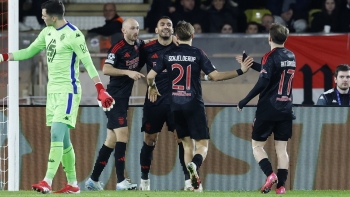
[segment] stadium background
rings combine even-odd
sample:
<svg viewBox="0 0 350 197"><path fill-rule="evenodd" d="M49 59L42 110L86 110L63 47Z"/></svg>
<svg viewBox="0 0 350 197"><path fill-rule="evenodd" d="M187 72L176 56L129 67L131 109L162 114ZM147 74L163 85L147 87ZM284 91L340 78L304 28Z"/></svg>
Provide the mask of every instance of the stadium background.
<svg viewBox="0 0 350 197"><path fill-rule="evenodd" d="M211 137L208 157L200 171L205 190L257 190L265 178L252 156L250 144L251 123L254 116L255 107L247 107L239 115L234 106L222 106L220 105L235 104L248 93L257 81L258 73L251 71L236 79L220 82L203 82L203 92L205 102L214 106L207 107L207 112ZM290 174L286 185L287 189L303 190L320 189L350 189L348 178L350 174L346 163L350 155L347 144L349 123L349 108L305 107L295 107L297 119L293 126L293 138L288 147L291 161ZM20 150L21 172L20 189L30 189L30 184L38 181L44 176L49 148L49 128L45 126L45 110L43 106L45 103L47 76L45 53L40 53L35 58L20 62L20 101L22 105L36 105L34 106L20 106ZM350 63L350 34L292 34L285 45L296 53L297 61L297 70L293 84L294 104L313 105L321 93L334 85L332 72L339 63ZM257 61L269 50L266 34L249 35L241 34L224 35L220 34L202 34L195 37L193 45L203 49L220 72L240 68L233 58L244 50ZM81 187L90 174L98 151L104 141L106 132L106 119L101 109L95 106L85 106L80 109L78 126L72 133L72 139L76 153L78 181ZM183 174L177 158L177 146L171 134L164 128L155 151L151 174L151 189L166 190L177 190L183 187ZM101 12L104 0L70 0L71 4L66 4L66 18L85 32L88 29L105 24ZM143 136L140 132L142 113L142 107L130 107L129 117L131 136L127 154L127 174L133 181L138 182L140 176L139 157ZM138 0L116 0L118 12L123 17L135 17L143 28L143 19L150 5ZM105 55L100 46L103 41L110 38L97 37L86 40L96 67L99 71L104 84L108 84L108 77L102 75L100 62ZM80 79L83 87L83 105L96 105L95 90L91 80L82 66ZM27 47L37 36L40 28L33 17L27 17L25 23L33 27L34 31L20 33L20 48ZM115 189L114 157L112 157L100 180L105 183L107 189ZM130 104L142 104L146 88L145 81L141 80L135 83ZM6 97L7 67L2 65L0 72L0 98ZM0 45L3 52L7 52L6 25L2 25ZM59 169L53 185L56 190L65 179L62 169ZM276 158L271 141L265 147L276 167ZM141 30L140 39L147 39L157 36ZM7 128L2 125L0 133L5 135ZM6 119L6 111L0 114L0 120ZM6 138L1 137L0 144L7 144ZM254 105L257 101L256 97L249 104ZM2 4L2 12L5 13L5 4ZM1 22L6 20L3 13ZM6 104L6 100L1 100L1 104Z"/></svg>

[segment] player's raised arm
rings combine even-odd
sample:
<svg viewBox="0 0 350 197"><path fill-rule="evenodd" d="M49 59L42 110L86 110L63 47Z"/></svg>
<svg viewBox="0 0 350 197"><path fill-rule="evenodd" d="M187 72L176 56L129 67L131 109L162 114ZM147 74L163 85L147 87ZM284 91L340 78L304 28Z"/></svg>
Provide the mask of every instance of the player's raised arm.
<svg viewBox="0 0 350 197"><path fill-rule="evenodd" d="M29 46L27 48L23 49L10 53L0 54L0 63L4 61L16 61L25 60L30 58L34 56L40 52L41 50L45 49L46 44L45 43L45 36L47 33L47 29L49 28L44 28L40 33L33 43Z"/></svg>
<svg viewBox="0 0 350 197"><path fill-rule="evenodd" d="M115 103L114 99L107 93L101 81L98 73L93 63L89 52L87 48L84 36L80 31L75 32L77 33L71 35L70 40L71 46L74 52L81 61L86 69L91 79L94 81L98 96L97 98L99 106L103 108L104 111L109 111L112 107L113 109L113 104Z"/></svg>
<svg viewBox="0 0 350 197"><path fill-rule="evenodd" d="M219 72L215 70L208 74L210 80L215 81L219 81L231 79L243 74L246 73L251 66L253 62L253 59L249 57L248 56L241 64L241 68L236 70L224 72Z"/></svg>

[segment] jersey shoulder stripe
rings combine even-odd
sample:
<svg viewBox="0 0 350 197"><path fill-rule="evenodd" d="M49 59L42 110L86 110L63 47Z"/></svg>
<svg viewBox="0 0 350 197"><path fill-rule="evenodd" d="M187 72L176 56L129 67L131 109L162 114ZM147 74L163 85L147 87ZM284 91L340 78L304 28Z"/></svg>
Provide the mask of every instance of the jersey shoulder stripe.
<svg viewBox="0 0 350 197"><path fill-rule="evenodd" d="M334 89L331 89L327 91L322 94L329 94L334 92Z"/></svg>
<svg viewBox="0 0 350 197"><path fill-rule="evenodd" d="M149 46L153 45L157 43L157 40L154 40L144 45L144 49L145 48Z"/></svg>
<svg viewBox="0 0 350 197"><path fill-rule="evenodd" d="M119 41L116 45L115 43L115 45L111 51L112 53L116 53L119 49L125 45L125 44L124 40Z"/></svg>
<svg viewBox="0 0 350 197"><path fill-rule="evenodd" d="M270 54L272 54L272 52L274 52L276 48L274 48L274 49L264 55L262 60L262 64L265 64Z"/></svg>
<svg viewBox="0 0 350 197"><path fill-rule="evenodd" d="M74 31L76 31L78 29L70 23L68 23L68 27L69 27Z"/></svg>

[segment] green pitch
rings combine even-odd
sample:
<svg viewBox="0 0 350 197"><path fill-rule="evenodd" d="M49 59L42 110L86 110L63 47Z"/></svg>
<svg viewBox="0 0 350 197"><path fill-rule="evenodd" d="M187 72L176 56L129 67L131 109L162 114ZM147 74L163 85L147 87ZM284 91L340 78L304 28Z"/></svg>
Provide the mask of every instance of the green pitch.
<svg viewBox="0 0 350 197"><path fill-rule="evenodd" d="M279 196L302 197L346 197L350 196L350 191L340 191L336 190L332 191L328 190L322 191L287 191L287 194L283 195L276 195L273 190L268 194L260 194L257 190L256 192L234 191L230 192L214 191L205 191L202 193L198 193L182 191L151 191L147 192L135 191L109 191L93 192L89 192L85 191L80 194L75 195L81 197L117 197L119 196L122 197L204 197L217 197L215 196L230 197L232 196L237 197L260 197ZM27 197L36 196L43 196L43 194L32 191L22 191L16 192L0 191L0 196L8 197L23 196L29 196ZM56 197L67 197L67 195L59 195L47 194L50 196L52 195Z"/></svg>

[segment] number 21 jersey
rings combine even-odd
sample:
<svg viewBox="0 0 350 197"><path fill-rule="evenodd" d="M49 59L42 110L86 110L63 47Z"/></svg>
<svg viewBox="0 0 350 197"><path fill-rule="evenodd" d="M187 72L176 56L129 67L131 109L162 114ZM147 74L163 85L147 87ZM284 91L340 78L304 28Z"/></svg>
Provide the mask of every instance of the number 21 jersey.
<svg viewBox="0 0 350 197"><path fill-rule="evenodd" d="M207 57L203 51L195 47L190 46L186 44L180 44L179 46L171 49L165 52L162 58L159 58L153 70L158 73L162 72L166 68L168 72L169 81L169 85L171 90L171 104L177 104L182 105L193 101L204 105L204 100L203 102L202 95L201 81L200 74L202 69L205 74L208 74L215 70L215 68ZM174 109L173 105L171 109Z"/></svg>

